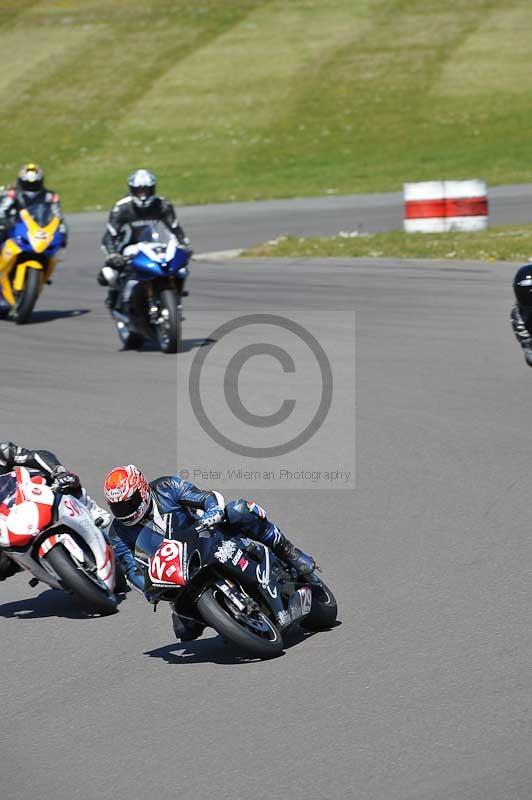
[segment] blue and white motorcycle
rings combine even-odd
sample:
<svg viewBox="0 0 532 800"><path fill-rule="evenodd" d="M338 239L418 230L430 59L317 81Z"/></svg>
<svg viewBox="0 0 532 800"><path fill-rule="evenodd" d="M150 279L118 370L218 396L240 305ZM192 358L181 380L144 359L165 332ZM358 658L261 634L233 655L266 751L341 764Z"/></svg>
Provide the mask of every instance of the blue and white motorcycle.
<svg viewBox="0 0 532 800"><path fill-rule="evenodd" d="M128 245L121 251L128 264L119 278L117 300L111 311L120 339L126 349L140 349L145 339L150 339L158 343L163 353L176 353L180 350L182 314L182 298L188 294L183 288L189 271L187 266L191 256L190 250L180 246L175 238L162 223L149 223L140 231L136 233L137 243Z"/></svg>

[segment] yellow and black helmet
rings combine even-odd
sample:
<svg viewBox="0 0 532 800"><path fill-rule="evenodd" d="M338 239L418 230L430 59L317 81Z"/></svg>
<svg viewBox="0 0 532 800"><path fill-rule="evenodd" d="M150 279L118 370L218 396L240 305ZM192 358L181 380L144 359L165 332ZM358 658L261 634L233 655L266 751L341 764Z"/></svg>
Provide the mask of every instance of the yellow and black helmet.
<svg viewBox="0 0 532 800"><path fill-rule="evenodd" d="M22 167L18 173L17 186L21 191L36 193L42 190L44 185L44 173L42 169L39 165L30 162Z"/></svg>

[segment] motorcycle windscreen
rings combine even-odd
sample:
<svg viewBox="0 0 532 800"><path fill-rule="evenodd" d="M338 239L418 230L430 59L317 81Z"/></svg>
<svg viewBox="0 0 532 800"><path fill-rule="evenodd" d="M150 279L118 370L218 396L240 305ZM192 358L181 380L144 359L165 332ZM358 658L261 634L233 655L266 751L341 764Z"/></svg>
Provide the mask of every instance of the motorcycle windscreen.
<svg viewBox="0 0 532 800"><path fill-rule="evenodd" d="M33 219L40 227L44 227L49 224L54 217L53 209L50 203L42 202L38 202L27 206L27 210Z"/></svg>
<svg viewBox="0 0 532 800"><path fill-rule="evenodd" d="M137 244L141 242L161 244L165 248L174 236L160 221L147 221L145 225L134 225L132 233L132 237L129 243Z"/></svg>
<svg viewBox="0 0 532 800"><path fill-rule="evenodd" d="M135 558L146 565L148 564L150 558L153 558L161 545L164 541L164 536L151 528L146 526L144 526L137 538L135 544Z"/></svg>

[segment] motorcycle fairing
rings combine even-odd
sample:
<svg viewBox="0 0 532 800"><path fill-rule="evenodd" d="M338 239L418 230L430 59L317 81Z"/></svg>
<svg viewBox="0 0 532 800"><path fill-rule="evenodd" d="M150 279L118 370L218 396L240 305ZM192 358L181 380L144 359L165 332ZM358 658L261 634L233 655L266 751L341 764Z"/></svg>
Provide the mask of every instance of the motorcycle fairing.
<svg viewBox="0 0 532 800"><path fill-rule="evenodd" d="M28 269L32 269L43 272L45 266L37 260L30 260L19 262L17 265L15 275L13 282L13 287L14 291L19 292L23 290L25 282L26 273ZM42 275L41 280L42 282Z"/></svg>
<svg viewBox="0 0 532 800"><path fill-rule="evenodd" d="M47 225L41 226L35 221L27 209L20 210L20 218L25 223L26 229L26 236L33 251L39 254L44 252L52 243L55 235L59 227L60 222L59 218L55 216Z"/></svg>
<svg viewBox="0 0 532 800"><path fill-rule="evenodd" d="M150 580L154 586L185 586L188 580L187 569L187 544L178 540L164 539L153 557L149 558L148 573Z"/></svg>
<svg viewBox="0 0 532 800"><path fill-rule="evenodd" d="M88 545L94 557L96 566L96 575L109 589L114 590L115 577L114 564L114 552L108 543L100 529L94 523L88 510L84 505L71 495L62 495L58 506L57 517L57 524L66 526L79 534Z"/></svg>
<svg viewBox="0 0 532 800"><path fill-rule="evenodd" d="M8 304L13 306L16 302L14 292L21 292L24 287L26 273L28 269L34 269L43 273L41 278L42 285L45 273L48 278L53 273L56 261L51 257L61 245L63 238L59 230L60 221L58 217L53 217L49 223L43 226L38 224L27 209L21 209L19 220L15 225L10 238L5 242L0 253L0 289L4 298ZM21 253L28 252L28 254L34 253L42 257L48 251L49 260L32 259L29 254L27 259L20 259ZM10 276L16 264L16 272L12 283Z"/></svg>
<svg viewBox="0 0 532 800"><path fill-rule="evenodd" d="M158 277L178 276L183 279L188 275L187 265L190 257L189 252L177 246L176 240L170 240L166 246L159 243L147 242L142 242L135 245L130 245L124 249L124 255L131 258L131 266L138 280L151 280Z"/></svg>
<svg viewBox="0 0 532 800"><path fill-rule="evenodd" d="M0 544L5 547L24 547L52 522L53 516L54 495L50 488L45 484L41 476L31 476L27 469L18 466L15 471L16 487L14 504L0 526Z"/></svg>
<svg viewBox="0 0 532 800"><path fill-rule="evenodd" d="M22 252L22 248L19 247L13 239L8 239L4 244L0 253L0 288L5 299L10 305L15 305L15 299L9 278L9 274L16 262L18 255Z"/></svg>
<svg viewBox="0 0 532 800"><path fill-rule="evenodd" d="M290 623L297 621L308 615L311 611L312 599L312 592L310 586L302 586L297 589L294 592L290 597L288 605L288 611L290 618Z"/></svg>

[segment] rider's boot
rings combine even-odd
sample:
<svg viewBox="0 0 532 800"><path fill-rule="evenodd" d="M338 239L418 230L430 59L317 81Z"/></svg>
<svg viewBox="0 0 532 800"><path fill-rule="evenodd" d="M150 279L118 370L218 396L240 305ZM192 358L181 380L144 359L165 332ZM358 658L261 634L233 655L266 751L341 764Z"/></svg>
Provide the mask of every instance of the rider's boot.
<svg viewBox="0 0 532 800"><path fill-rule="evenodd" d="M105 306L110 309L114 309L118 295L117 282L119 271L105 265L98 274L97 281L101 286L108 286L109 288L105 302Z"/></svg>
<svg viewBox="0 0 532 800"><path fill-rule="evenodd" d="M9 577L10 577L18 572L22 571L22 567L15 562L4 552L0 551L0 581L3 581Z"/></svg>
<svg viewBox="0 0 532 800"><path fill-rule="evenodd" d="M110 288L108 292L107 296L105 300L105 306L111 310L115 307L118 296L118 289Z"/></svg>
<svg viewBox="0 0 532 800"><path fill-rule="evenodd" d="M529 341L527 345L523 344L523 353L527 364L532 367L532 343L529 339Z"/></svg>
<svg viewBox="0 0 532 800"><path fill-rule="evenodd" d="M315 569L316 565L314 560L311 556L306 554L298 548L271 522L264 536L263 542L269 545L275 555L285 562L288 566L303 576L310 575Z"/></svg>
<svg viewBox="0 0 532 800"><path fill-rule="evenodd" d="M174 634L178 640L185 641L191 641L198 638L203 633L205 626L194 620L182 617L177 613L173 604L171 604L172 612L172 622Z"/></svg>

